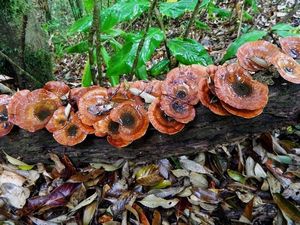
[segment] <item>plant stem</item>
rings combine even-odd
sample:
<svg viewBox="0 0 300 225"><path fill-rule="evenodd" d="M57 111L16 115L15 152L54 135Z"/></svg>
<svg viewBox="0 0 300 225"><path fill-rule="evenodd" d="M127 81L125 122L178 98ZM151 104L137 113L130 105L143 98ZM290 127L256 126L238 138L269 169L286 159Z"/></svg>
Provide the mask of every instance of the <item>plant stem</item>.
<svg viewBox="0 0 300 225"><path fill-rule="evenodd" d="M199 11L201 3L201 0L198 0L193 12L191 17L187 26L183 37L186 38L187 38L191 27L194 22L194 18L195 20L196 15Z"/></svg>
<svg viewBox="0 0 300 225"><path fill-rule="evenodd" d="M100 29L101 19L100 13L101 15L101 8L99 8L97 0L94 4L95 4L97 9L96 9L98 13L96 15L95 20L96 32L95 30L96 38L96 51L97 65L98 79L98 83L101 87L102 83L102 64L101 47L101 33ZM101 3L101 0L100 1Z"/></svg>
<svg viewBox="0 0 300 225"><path fill-rule="evenodd" d="M36 85L41 86L42 86L42 83L35 78L30 74L24 70L19 66L8 56L1 51L0 52L0 56L7 60L10 64L14 66L20 73L24 75L28 78L35 82Z"/></svg>
<svg viewBox="0 0 300 225"><path fill-rule="evenodd" d="M137 65L140 53L144 44L146 36L148 32L150 25L153 11L156 4L158 0L153 0L150 7L148 14L146 26L145 31L145 33L140 41L138 46L137 51L133 64L131 71L129 75L129 80L132 80L133 76L134 71L135 72Z"/></svg>
<svg viewBox="0 0 300 225"><path fill-rule="evenodd" d="M170 62L171 60L171 56L169 48L167 46L167 39L168 41L165 28L162 17L158 9L157 8L156 6L154 9L155 10L155 14L157 18L157 20L162 31L163 31L164 37L164 46L165 44L167 58L168 58Z"/></svg>
<svg viewBox="0 0 300 225"><path fill-rule="evenodd" d="M243 19L244 8L245 2L246 1L242 0L242 4L241 13L239 21L239 25L238 29L237 38L240 36L241 30Z"/></svg>

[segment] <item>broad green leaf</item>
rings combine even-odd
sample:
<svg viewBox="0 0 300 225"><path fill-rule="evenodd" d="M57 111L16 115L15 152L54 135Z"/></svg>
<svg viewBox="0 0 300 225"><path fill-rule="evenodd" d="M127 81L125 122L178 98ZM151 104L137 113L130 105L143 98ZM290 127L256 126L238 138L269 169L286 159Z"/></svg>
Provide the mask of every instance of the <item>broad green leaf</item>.
<svg viewBox="0 0 300 225"><path fill-rule="evenodd" d="M88 41L83 41L79 42L79 43L69 47L66 50L66 52L70 54L71 53L81 53L88 52L89 48L89 46Z"/></svg>
<svg viewBox="0 0 300 225"><path fill-rule="evenodd" d="M163 15L170 17L174 19L177 18L182 15L187 11L193 11L195 7L198 0L181 0L177 2L165 2L160 4L159 9L160 13Z"/></svg>
<svg viewBox="0 0 300 225"><path fill-rule="evenodd" d="M91 15L87 15L74 22L69 29L68 32L69 35L73 34L77 32L82 32L87 31L87 29L91 27L92 23L92 17Z"/></svg>
<svg viewBox="0 0 300 225"><path fill-rule="evenodd" d="M147 80L148 78L147 70L145 65L143 65L137 69L136 74L139 80Z"/></svg>
<svg viewBox="0 0 300 225"><path fill-rule="evenodd" d="M289 201L284 198L281 194L277 193L273 195L273 199L274 201L278 206L282 212L292 220L297 223L300 222L300 210L293 204Z"/></svg>
<svg viewBox="0 0 300 225"><path fill-rule="evenodd" d="M149 8L149 1L145 0L127 0L118 2L110 7L105 9L101 11L101 32L105 32L109 30L116 25L121 22L128 21L134 19L138 17ZM84 32L88 30L91 26L92 22L92 16L88 15L76 21L69 29L69 35L77 32Z"/></svg>
<svg viewBox="0 0 300 225"><path fill-rule="evenodd" d="M109 42L112 46L115 51L116 51L120 50L123 46L123 45L113 38L114 39L110 39Z"/></svg>
<svg viewBox="0 0 300 225"><path fill-rule="evenodd" d="M17 166L20 168L18 169L25 170L30 170L35 166L33 165L29 165L9 155L5 152L3 150L4 155L5 154L7 161L13 165Z"/></svg>
<svg viewBox="0 0 300 225"><path fill-rule="evenodd" d="M89 13L91 13L93 11L94 1L95 0L83 0L83 4L86 12Z"/></svg>
<svg viewBox="0 0 300 225"><path fill-rule="evenodd" d="M109 79L112 86L115 86L119 84L120 82L120 77L118 76L109 76Z"/></svg>
<svg viewBox="0 0 300 225"><path fill-rule="evenodd" d="M255 41L263 38L267 33L266 31L262 31L254 30L254 31L244 34L238 38L232 43L229 46L222 60L222 62L234 57L239 47L248 42Z"/></svg>
<svg viewBox="0 0 300 225"><path fill-rule="evenodd" d="M296 36L300 37L300 28L298 27L294 27L289 24L284 23L281 23L277 24L272 27L272 31L281 37Z"/></svg>
<svg viewBox="0 0 300 225"><path fill-rule="evenodd" d="M243 15L243 20L246 21L252 21L253 17L247 12L244 12Z"/></svg>
<svg viewBox="0 0 300 225"><path fill-rule="evenodd" d="M150 74L153 76L157 76L169 70L169 66L168 68L170 61L167 59L163 59L163 60L159 62L152 66L152 68L150 70Z"/></svg>
<svg viewBox="0 0 300 225"><path fill-rule="evenodd" d="M195 40L186 38L185 39L179 38L175 38L170 40L169 40L167 44L171 52L176 58L180 63L188 65L193 64L200 64L206 66L213 63L212 59L202 45Z"/></svg>
<svg viewBox="0 0 300 225"><path fill-rule="evenodd" d="M92 85L92 76L91 69L89 61L87 61L85 66L84 69L82 78L82 82L81 82L83 87L88 87Z"/></svg>
<svg viewBox="0 0 300 225"><path fill-rule="evenodd" d="M195 20L195 24L196 28L200 29L201 30L211 30L209 26L205 23L198 20Z"/></svg>
<svg viewBox="0 0 300 225"><path fill-rule="evenodd" d="M281 37L287 37L291 36L300 37L300 33L294 33L289 31L279 30L274 32L276 33L276 34Z"/></svg>
<svg viewBox="0 0 300 225"><path fill-rule="evenodd" d="M101 49L101 53L103 60L106 66L107 65L108 65L109 62L111 57L109 55L105 48L106 47L102 47Z"/></svg>
<svg viewBox="0 0 300 225"><path fill-rule="evenodd" d="M229 10L218 7L213 7L215 8L211 11L215 14L216 14L216 16L223 18L229 18L231 16L231 12Z"/></svg>
<svg viewBox="0 0 300 225"><path fill-rule="evenodd" d="M134 60L136 56L139 43L142 38L142 34L128 34L125 38L124 36L125 42L122 48L114 54L109 62L108 67L107 74L110 78L112 76L117 77L123 74L128 74L131 70ZM146 36L143 47L140 53L137 68L139 68L147 62L151 57L155 50L160 44L163 40L164 36L162 31L157 28L150 28Z"/></svg>
<svg viewBox="0 0 300 225"><path fill-rule="evenodd" d="M289 31L295 28L296 27L294 27L289 24L283 23L279 23L275 25L274 25L271 30L274 31L280 31L278 30L284 31L282 30L286 31Z"/></svg>

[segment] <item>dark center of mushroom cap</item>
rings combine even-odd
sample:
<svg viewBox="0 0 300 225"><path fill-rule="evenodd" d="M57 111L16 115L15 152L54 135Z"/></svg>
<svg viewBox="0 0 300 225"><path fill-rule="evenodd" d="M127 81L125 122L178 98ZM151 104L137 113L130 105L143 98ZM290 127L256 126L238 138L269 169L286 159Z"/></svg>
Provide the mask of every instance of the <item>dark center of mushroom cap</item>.
<svg viewBox="0 0 300 225"><path fill-rule="evenodd" d="M121 114L120 118L122 125L128 128L134 127L134 126L136 122L136 121L133 115L132 114L128 112L125 112Z"/></svg>
<svg viewBox="0 0 300 225"><path fill-rule="evenodd" d="M184 99L187 95L187 94L184 90L180 90L176 93L176 97L180 99Z"/></svg>
<svg viewBox="0 0 300 225"><path fill-rule="evenodd" d="M117 122L111 121L110 121L108 125L108 131L113 134L117 134L118 133L119 125Z"/></svg>
<svg viewBox="0 0 300 225"><path fill-rule="evenodd" d="M1 106L0 109L0 122L6 122L8 119L8 113L6 107L4 106L1 110Z"/></svg>
<svg viewBox="0 0 300 225"><path fill-rule="evenodd" d="M300 56L300 52L296 51L298 50L293 48L291 50L290 48L291 56L294 58L298 58Z"/></svg>
<svg viewBox="0 0 300 225"><path fill-rule="evenodd" d="M243 97L251 95L252 91L252 87L248 84L245 82L239 81L233 82L231 86L233 90L238 96Z"/></svg>
<svg viewBox="0 0 300 225"><path fill-rule="evenodd" d="M67 136L71 136L72 137L76 136L77 133L79 128L78 127L77 125L73 124L71 124L66 130Z"/></svg>
<svg viewBox="0 0 300 225"><path fill-rule="evenodd" d="M173 110L178 113L182 113L185 112L185 108L184 104L178 101L173 101L171 105Z"/></svg>
<svg viewBox="0 0 300 225"><path fill-rule="evenodd" d="M36 118L41 121L44 121L49 118L53 114L56 109L56 105L48 102L41 102L35 105L33 113Z"/></svg>

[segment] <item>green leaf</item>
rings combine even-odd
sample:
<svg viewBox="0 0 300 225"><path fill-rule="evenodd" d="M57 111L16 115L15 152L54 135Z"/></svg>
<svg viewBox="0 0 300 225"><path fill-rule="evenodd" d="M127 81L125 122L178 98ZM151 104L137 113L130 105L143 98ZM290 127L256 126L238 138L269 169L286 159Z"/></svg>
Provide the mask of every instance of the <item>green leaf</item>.
<svg viewBox="0 0 300 225"><path fill-rule="evenodd" d="M283 23L278 23L272 27L272 31L281 37L296 36L300 37L300 28L298 27L294 27L289 24Z"/></svg>
<svg viewBox="0 0 300 225"><path fill-rule="evenodd" d="M218 16L222 18L229 18L231 16L231 12L229 10L217 7L214 7L213 11L212 12Z"/></svg>
<svg viewBox="0 0 300 225"><path fill-rule="evenodd" d="M83 17L76 21L74 22L76 23L72 24L68 31L69 36L70 35L73 34L77 32L82 32L87 31L87 29L91 27L92 21L92 17L91 15L87 15Z"/></svg>
<svg viewBox="0 0 300 225"><path fill-rule="evenodd" d="M169 66L168 68L170 61L168 59L164 59L154 65L152 67L150 70L150 74L153 76L157 76L169 70Z"/></svg>
<svg viewBox="0 0 300 225"><path fill-rule="evenodd" d="M89 48L88 41L82 41L79 43L74 45L67 48L66 51L68 54L73 53L81 53L88 52Z"/></svg>
<svg viewBox="0 0 300 225"><path fill-rule="evenodd" d="M147 80L148 78L147 70L145 65L143 65L137 69L136 74L138 78L138 79L143 80Z"/></svg>
<svg viewBox="0 0 300 225"><path fill-rule="evenodd" d="M243 15L243 21L252 21L253 17L247 12L244 12Z"/></svg>
<svg viewBox="0 0 300 225"><path fill-rule="evenodd" d="M159 9L160 13L163 15L170 17L174 19L177 18L182 15L187 11L193 11L196 5L198 0L181 0L177 2L165 2L160 4Z"/></svg>
<svg viewBox="0 0 300 225"><path fill-rule="evenodd" d="M110 39L109 42L111 44L115 51L116 51L120 50L123 46L123 45L113 38L114 39Z"/></svg>
<svg viewBox="0 0 300 225"><path fill-rule="evenodd" d="M205 23L198 20L195 20L195 24L196 28L200 29L201 30L211 30L209 26Z"/></svg>
<svg viewBox="0 0 300 225"><path fill-rule="evenodd" d="M85 67L84 68L82 79L82 86L84 87L88 87L92 85L92 76L91 69L89 61L89 59L86 63Z"/></svg>
<svg viewBox="0 0 300 225"><path fill-rule="evenodd" d="M244 34L238 38L232 43L229 46L222 60L222 62L234 57L239 47L248 42L255 41L263 38L267 33L266 31L262 31L254 30L254 31Z"/></svg>
<svg viewBox="0 0 300 225"><path fill-rule="evenodd" d="M110 76L109 79L112 86L115 86L119 84L120 82L120 77L118 76Z"/></svg>
<svg viewBox="0 0 300 225"><path fill-rule="evenodd" d="M186 39L179 38L176 38L169 40L167 44L171 52L176 58L180 63L188 65L193 64L200 64L206 66L213 63L212 59L202 45L200 44L195 40L186 38Z"/></svg>
<svg viewBox="0 0 300 225"><path fill-rule="evenodd" d="M83 4L85 9L87 13L91 13L93 11L94 1L92 0L83 0Z"/></svg>
<svg viewBox="0 0 300 225"><path fill-rule="evenodd" d="M258 12L257 0L246 0L245 3L246 4L250 6L251 6L251 7L253 11L254 12Z"/></svg>
<svg viewBox="0 0 300 225"><path fill-rule="evenodd" d="M240 183L244 184L246 180L246 179L242 174L238 172L233 170L227 169L227 172L230 177L234 180Z"/></svg>
<svg viewBox="0 0 300 225"><path fill-rule="evenodd" d="M30 170L35 166L33 165L29 165L9 155L5 152L3 150L3 152L5 155L8 162L13 165L18 166L19 169L24 170Z"/></svg>
<svg viewBox="0 0 300 225"><path fill-rule="evenodd" d="M136 56L139 43L142 38L142 34L128 34L125 38L124 36L125 42L122 48L114 54L108 64L107 74L110 78L111 76L118 77L122 74L128 74L131 70L134 60ZM156 48L158 47L163 40L164 36L162 31L157 28L150 28L146 36L143 47L141 50L137 66L139 68L144 65L148 61L149 61Z"/></svg>
<svg viewBox="0 0 300 225"><path fill-rule="evenodd" d="M289 201L284 198L281 194L277 193L276 192L273 196L273 199L274 201L278 206L282 212L292 220L297 223L300 222L300 212L294 204L293 204Z"/></svg>
<svg viewBox="0 0 300 225"><path fill-rule="evenodd" d="M112 6L101 11L101 32L106 32L116 25L121 22L128 21L134 19L138 17L149 8L149 1L145 0L127 0L118 2ZM69 35L77 32L84 32L88 30L91 26L92 22L92 16L88 15L76 21L69 29Z"/></svg>
<svg viewBox="0 0 300 225"><path fill-rule="evenodd" d="M106 51L105 47L102 47L101 49L101 53L103 60L106 66L107 65L108 65L109 62L111 58L107 51Z"/></svg>
<svg viewBox="0 0 300 225"><path fill-rule="evenodd" d="M274 25L271 30L274 31L282 30L287 31L289 31L295 28L289 24L283 23L279 23L275 25Z"/></svg>

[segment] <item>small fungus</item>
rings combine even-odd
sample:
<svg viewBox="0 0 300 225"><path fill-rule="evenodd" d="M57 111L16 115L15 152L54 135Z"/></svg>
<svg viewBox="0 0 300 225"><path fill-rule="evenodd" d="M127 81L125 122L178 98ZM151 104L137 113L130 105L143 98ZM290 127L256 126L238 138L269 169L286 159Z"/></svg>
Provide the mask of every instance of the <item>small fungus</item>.
<svg viewBox="0 0 300 225"><path fill-rule="evenodd" d="M59 81L49 81L44 85L44 89L51 92L55 94L59 97L61 98L61 97L65 96L69 93L70 89L70 87L63 82Z"/></svg>
<svg viewBox="0 0 300 225"><path fill-rule="evenodd" d="M287 37L283 38L280 38L279 41L282 49L284 53L288 54L290 56L295 59L300 59L300 37Z"/></svg>

